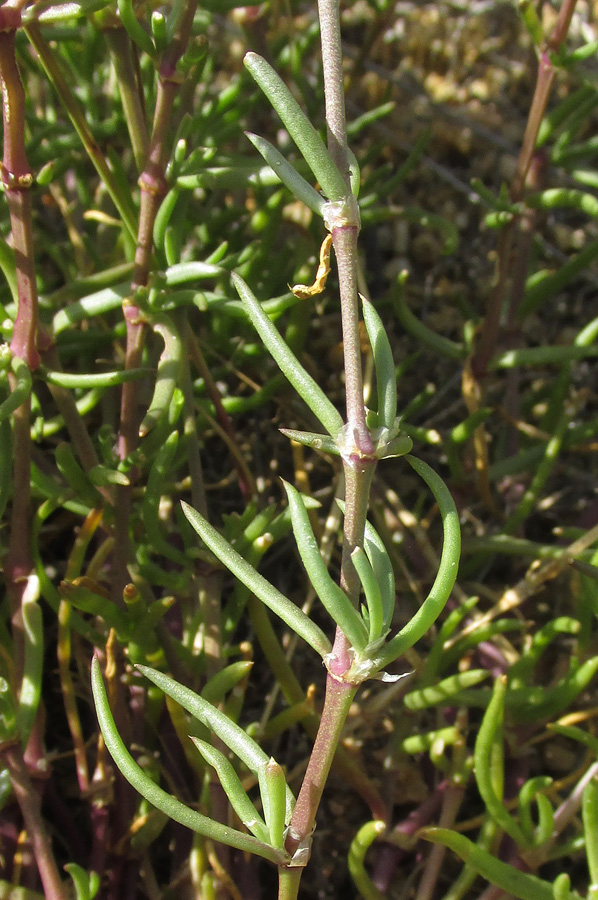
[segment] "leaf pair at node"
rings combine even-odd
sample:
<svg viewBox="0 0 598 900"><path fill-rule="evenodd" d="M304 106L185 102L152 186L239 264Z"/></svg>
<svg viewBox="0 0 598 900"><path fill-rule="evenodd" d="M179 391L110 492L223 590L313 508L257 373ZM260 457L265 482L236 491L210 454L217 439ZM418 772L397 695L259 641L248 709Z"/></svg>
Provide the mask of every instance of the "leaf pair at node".
<svg viewBox="0 0 598 900"><path fill-rule="evenodd" d="M226 826L188 807L162 789L135 761L125 746L117 730L109 705L98 661L95 657L92 663L92 688L100 726L108 749L121 772L139 793L153 805L176 821L205 836L235 848L261 856L279 865L289 864L290 860L284 849L285 830L291 816L295 801L281 767L238 725L205 699L158 670L143 666L136 666L141 673L218 737L239 758L258 780L263 812L262 816L248 795L234 767L226 755L198 737L190 737L204 759L216 770L233 809L250 834Z"/></svg>

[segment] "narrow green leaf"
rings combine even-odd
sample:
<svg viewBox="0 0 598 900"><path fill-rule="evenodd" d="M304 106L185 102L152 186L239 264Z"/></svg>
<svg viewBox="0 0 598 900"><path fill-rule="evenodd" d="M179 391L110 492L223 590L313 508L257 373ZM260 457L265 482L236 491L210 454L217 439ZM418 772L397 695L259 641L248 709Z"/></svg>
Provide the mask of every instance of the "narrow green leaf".
<svg viewBox="0 0 598 900"><path fill-rule="evenodd" d="M596 775L584 787L582 797L582 819L585 837L587 862L591 885L598 885L598 779Z"/></svg>
<svg viewBox="0 0 598 900"><path fill-rule="evenodd" d="M123 473L117 470L101 465L96 465L91 468L87 474L92 484L98 487L107 487L116 484L122 486L130 486L130 479Z"/></svg>
<svg viewBox="0 0 598 900"><path fill-rule="evenodd" d="M145 437L168 412L175 390L181 367L183 347L181 339L173 322L167 315L163 315L153 317L152 326L153 330L161 336L164 342L164 347L158 362L154 392L150 405L139 427L139 437Z"/></svg>
<svg viewBox="0 0 598 900"><path fill-rule="evenodd" d="M156 49L150 36L144 29L137 18L133 6L132 0L117 0L118 11L123 25L132 41L136 44L139 49L145 52L152 57L156 55Z"/></svg>
<svg viewBox="0 0 598 900"><path fill-rule="evenodd" d="M455 852L461 859L489 882L521 900L554 900L552 884L531 874L525 873L499 860L493 855L482 849L463 835L448 829L432 827L421 829L417 834L424 839L447 847Z"/></svg>
<svg viewBox="0 0 598 900"><path fill-rule="evenodd" d="M80 466L70 445L65 442L61 442L55 447L54 456L57 467L67 483L73 490L77 498L92 507L101 505L101 496L91 482L88 475Z"/></svg>
<svg viewBox="0 0 598 900"><path fill-rule="evenodd" d="M10 247L4 237L0 235L0 269L4 274L14 302L18 303L18 293L16 269L16 262L14 248Z"/></svg>
<svg viewBox="0 0 598 900"><path fill-rule="evenodd" d="M498 793L497 784L504 781L502 754L502 728L504 720L504 709L506 689L506 677L496 679L491 699L479 728L475 744L474 755L475 776L479 791L489 814L499 827L505 831L520 847L524 847L530 843L520 826L509 813L502 802L502 789Z"/></svg>
<svg viewBox="0 0 598 900"><path fill-rule="evenodd" d="M571 882L570 875L565 872L561 872L555 879L553 883L553 890L554 900L574 900L571 891ZM594 900L590 892L587 897L587 900Z"/></svg>
<svg viewBox="0 0 598 900"><path fill-rule="evenodd" d="M93 900L99 888L100 884L97 873L93 872L88 874L82 867L75 863L67 863L64 867L72 879L75 892L76 900Z"/></svg>
<svg viewBox="0 0 598 900"><path fill-rule="evenodd" d="M526 205L536 209L573 208L593 218L598 218L598 198L594 195L578 189L566 188L549 188L537 194L526 197Z"/></svg>
<svg viewBox="0 0 598 900"><path fill-rule="evenodd" d="M440 355L459 361L465 358L467 351L465 347L431 330L412 313L407 304L404 287L405 277L402 272L397 281L397 288L393 295L397 317L401 325L414 337L423 344L429 347Z"/></svg>
<svg viewBox="0 0 598 900"><path fill-rule="evenodd" d="M25 402L31 393L32 387L32 377L29 367L25 361L18 357L13 357L11 363L11 368L15 377L16 382L9 395L0 405L0 423L8 419L15 411L19 407Z"/></svg>
<svg viewBox="0 0 598 900"><path fill-rule="evenodd" d="M108 627L114 629L120 639L127 640L130 633L130 625L127 615L114 602L82 585L66 581L61 581L59 589L60 596L68 601L74 608L86 613L101 617Z"/></svg>
<svg viewBox="0 0 598 900"><path fill-rule="evenodd" d="M335 442L330 436L311 432L305 432L292 429L279 428L280 432L292 440L304 445L323 452L339 455L339 449Z"/></svg>
<svg viewBox="0 0 598 900"><path fill-rule="evenodd" d="M267 825L272 846L282 849L284 845L284 833L287 808L286 801L287 784L283 769L274 759L270 758L266 767L260 771L259 778L261 796Z"/></svg>
<svg viewBox="0 0 598 900"><path fill-rule="evenodd" d="M129 753L118 731L109 706L98 659L94 658L92 665L92 688L98 719L106 745L116 764L124 776L137 791L151 804L174 820L196 832L209 838L240 850L258 855L278 865L284 864L286 855L253 837L218 823L186 806L163 790L142 770Z"/></svg>
<svg viewBox="0 0 598 900"><path fill-rule="evenodd" d="M360 547L356 547L350 555L364 590L369 617L369 632L368 643L372 643L384 635L384 616L381 592L371 564L364 550Z"/></svg>
<svg viewBox="0 0 598 900"><path fill-rule="evenodd" d="M257 839L266 843L271 843L267 826L259 814L243 787L240 779L231 763L223 753L197 737L190 736L190 738L206 761L215 769L221 784L234 810L243 824Z"/></svg>
<svg viewBox="0 0 598 900"><path fill-rule="evenodd" d="M124 299L130 291L130 282L126 282L103 289L84 297L61 309L54 316L52 322L52 329L54 336L86 319L101 315L121 307Z"/></svg>
<svg viewBox="0 0 598 900"><path fill-rule="evenodd" d="M393 567L387 550L382 540L371 523L366 521L364 537L364 548L373 569L380 591L383 609L383 621L382 634L391 626L395 605L395 581Z"/></svg>
<svg viewBox="0 0 598 900"><path fill-rule="evenodd" d="M248 734L225 714L194 692L160 671L141 665L135 667L164 692L212 731L242 760L249 769L260 778L271 759ZM286 786L286 802L288 811L292 810L295 800L291 790Z"/></svg>
<svg viewBox="0 0 598 900"><path fill-rule="evenodd" d="M40 367L40 372L48 383L67 388L93 388L118 386L129 381L141 379L151 373L151 369L139 368L99 373L82 374L53 371Z"/></svg>
<svg viewBox="0 0 598 900"><path fill-rule="evenodd" d="M227 666L218 672L208 680L201 693L202 698L208 702L214 704L220 703L229 691L233 689L242 679L247 677L253 665L252 661L244 660L240 660Z"/></svg>
<svg viewBox="0 0 598 900"><path fill-rule="evenodd" d="M251 52L246 54L244 61L245 66L269 100L321 186L327 198L332 201L337 201L347 197L348 189L343 177L334 163L318 133L287 87L271 66L258 54Z"/></svg>
<svg viewBox="0 0 598 900"><path fill-rule="evenodd" d="M362 301L363 315L366 328L372 351L376 376L376 384L378 400L377 414L379 427L385 427L390 430L394 425L397 414L397 403L396 374L392 351L385 328L380 317L371 302L367 300L364 296L360 295Z"/></svg>
<svg viewBox="0 0 598 900"><path fill-rule="evenodd" d="M542 48L545 43L544 29L532 0L519 0L519 14L530 37L534 45L538 48Z"/></svg>
<svg viewBox="0 0 598 900"><path fill-rule="evenodd" d="M578 346L554 345L523 348L518 350L505 351L497 355L491 362L491 370L513 368L525 366L560 365L566 362L588 358L598 357L598 346Z"/></svg>
<svg viewBox="0 0 598 900"><path fill-rule="evenodd" d="M322 210L326 200L305 180L273 145L265 139L250 132L246 132L247 137L269 165L280 180L291 192L295 196L316 214L322 216Z"/></svg>
<svg viewBox="0 0 598 900"><path fill-rule="evenodd" d="M283 481L288 498L293 530L299 552L312 586L332 619L341 629L355 650L363 650L367 642L367 631L359 614L344 591L331 577L322 557L300 494L292 485Z"/></svg>
<svg viewBox="0 0 598 900"><path fill-rule="evenodd" d="M304 640L323 658L331 651L331 643L322 630L316 625L294 604L269 582L235 551L228 541L195 510L183 501L182 506L184 514L204 543L224 565L270 609Z"/></svg>
<svg viewBox="0 0 598 900"><path fill-rule="evenodd" d="M361 185L361 173L359 164L355 155L351 149L347 146L347 154L349 166L349 175L351 191L354 197L358 198Z"/></svg>
<svg viewBox="0 0 598 900"><path fill-rule="evenodd" d="M309 375L289 348L255 296L244 281L233 272L232 279L235 287L252 322L264 344L286 377L330 435L335 439L343 427L342 417L313 378Z"/></svg>
<svg viewBox="0 0 598 900"><path fill-rule="evenodd" d="M463 690L478 684L489 676L489 671L481 669L471 669L446 678L435 685L419 689L406 694L404 698L405 706L411 710L419 710L446 703L458 693Z"/></svg>
<svg viewBox="0 0 598 900"><path fill-rule="evenodd" d="M448 727L428 732L424 734L416 734L404 739L401 744L402 749L409 754L417 754L432 750L432 746L438 742L442 742L443 746L450 746L462 739L461 731L452 725Z"/></svg>
<svg viewBox="0 0 598 900"><path fill-rule="evenodd" d="M24 638L24 662L18 708L16 712L16 727L24 747L31 732L40 701L43 677L44 647L44 635L42 611L38 603L40 589L39 580L35 574L30 574L27 578L27 586L24 592L22 607Z"/></svg>
<svg viewBox="0 0 598 900"><path fill-rule="evenodd" d="M365 869L365 858L367 851L377 838L381 836L387 829L386 822L379 820L375 820L367 823L360 828L351 844L348 857L348 865L351 876L364 900L385 900L385 895L374 885Z"/></svg>
<svg viewBox="0 0 598 900"><path fill-rule="evenodd" d="M418 611L399 633L386 646L385 650L375 662L379 669L388 665L416 643L429 629L444 607L453 588L457 576L460 556L461 540L458 512L448 488L434 470L422 461L408 455L404 457L430 488L438 504L443 524L443 547L437 575L428 596Z"/></svg>
<svg viewBox="0 0 598 900"><path fill-rule="evenodd" d="M135 667L164 692L212 731L243 761L252 772L256 773L268 763L269 757L249 735L225 714L190 689L182 685L166 674L142 664Z"/></svg>

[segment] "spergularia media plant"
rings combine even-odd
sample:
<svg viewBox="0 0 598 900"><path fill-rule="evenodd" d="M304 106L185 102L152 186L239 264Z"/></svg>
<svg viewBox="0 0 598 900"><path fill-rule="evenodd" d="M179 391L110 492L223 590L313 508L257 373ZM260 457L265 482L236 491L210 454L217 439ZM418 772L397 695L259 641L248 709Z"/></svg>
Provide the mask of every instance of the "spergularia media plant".
<svg viewBox="0 0 598 900"><path fill-rule="evenodd" d="M320 423L323 433L284 431L290 439L340 457L345 483L343 540L340 585L328 572L310 522L306 500L293 485L285 483L290 518L297 548L314 591L331 620L328 634L255 569L199 511L184 503L183 512L205 546L243 585L319 655L326 670L325 701L309 762L297 798L292 794L282 769L247 732L213 704L160 671L143 665L138 668L149 680L201 724L202 737L191 738L200 754L214 770L244 830L233 828L200 814L161 789L132 758L113 721L97 659L92 668L93 693L106 745L126 778L150 803L180 823L216 841L265 858L279 867L279 900L296 898L303 869L308 863L317 810L348 712L359 686L368 679L395 680L385 670L426 633L441 612L455 582L460 550L459 518L450 493L438 475L425 463L410 455L411 439L400 431L397 409L396 374L389 341L374 304L357 291L357 242L360 225L358 200L359 169L347 145L341 65L338 1L320 0L319 6L328 136L328 147L273 68L256 53L246 54L245 65L276 111L320 187L322 195L265 139L249 133L248 138L286 187L322 219L328 237L324 237L320 265L314 286L296 285L296 295L307 298L321 288L329 269L330 240L334 249L339 282L346 395L346 420L292 351L248 284L236 274L232 280L252 324L279 368ZM371 483L378 460L400 456L423 479L434 497L442 517L444 540L438 573L429 594L413 618L397 633L393 633L395 583L391 561L382 539L367 519ZM377 398L375 411L365 408L359 330L360 310L373 353ZM254 774L259 790L259 803L250 798L240 774L243 768ZM207 741L211 731L230 756Z"/></svg>

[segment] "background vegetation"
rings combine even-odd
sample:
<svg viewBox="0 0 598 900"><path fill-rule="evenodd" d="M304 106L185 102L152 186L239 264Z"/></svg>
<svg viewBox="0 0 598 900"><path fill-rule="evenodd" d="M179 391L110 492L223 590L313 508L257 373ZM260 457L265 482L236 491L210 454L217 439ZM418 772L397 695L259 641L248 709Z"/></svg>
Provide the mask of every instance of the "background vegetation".
<svg viewBox="0 0 598 900"><path fill-rule="evenodd" d="M99 731L90 685L91 656L98 655L118 731L144 773L194 810L239 828L216 773L187 735L227 747L132 667L140 663L168 673L225 712L282 765L296 794L312 750L324 696L323 665L213 556L180 509L181 499L203 514L250 564L333 636L297 554L282 477L302 491L314 534L333 577L340 573L342 469L327 446L305 447L277 430L314 431L314 420L261 342L231 281L233 271L247 283L308 373L344 415L343 335L335 264L322 293L299 300L287 286L313 283L324 233L319 216L288 192L243 133L265 135L311 184L314 177L242 61L253 50L270 62L324 135L324 98L317 9L312 3L276 0L248 8L226 0L150 8L99 1L57 4L0 7L0 58L4 111L0 258L1 278L0 497L5 593L0 624L0 898L37 898L266 898L276 895L275 867L185 829L140 797L114 767ZM400 429L414 441L414 455L443 477L459 510L464 545L458 581L435 627L387 669L397 682L366 681L354 698L322 803L300 897L565 899L598 896L597 567L596 257L598 242L596 11L590 1L438 0L434 3L359 0L341 7L349 144L361 167L358 285L384 321L395 361ZM381 462L372 485L370 517L393 563L397 600L392 633L407 625L426 598L438 569L443 537L438 505L415 471L401 458ZM360 330L366 404L376 408L376 384L368 328ZM250 770L234 763L247 792L255 786Z"/></svg>

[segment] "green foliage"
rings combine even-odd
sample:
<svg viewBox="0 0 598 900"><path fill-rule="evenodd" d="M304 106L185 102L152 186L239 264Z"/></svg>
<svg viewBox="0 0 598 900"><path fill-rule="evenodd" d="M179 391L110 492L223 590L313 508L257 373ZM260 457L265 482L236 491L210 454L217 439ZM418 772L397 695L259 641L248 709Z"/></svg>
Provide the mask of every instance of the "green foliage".
<svg viewBox="0 0 598 900"><path fill-rule="evenodd" d="M261 865L278 868L280 900L346 890L345 867L365 900L404 895L460 900L495 887L523 900L595 900L598 896L598 744L593 727L596 706L598 579L594 498L597 419L594 380L598 319L591 307L598 244L593 25L573 1L519 4L519 20L504 6L439 4L429 15L407 3L398 21L388 0L341 5L342 46L334 2L292 4L176 1L157 10L125 0L4 7L0 43L4 114L0 256L0 535L5 586L0 622L0 898L79 900L237 894L262 879ZM528 109L515 79L493 96L494 59L501 57L536 83ZM479 117L484 91L495 116L507 95L517 114L490 138ZM303 879L313 840L330 862L322 881ZM403 60L399 73L385 70L386 45ZM426 86L408 109L400 85L417 91ZM443 25L458 18L454 49ZM318 808L324 787L334 801ZM474 178L459 182L466 162Z"/></svg>

